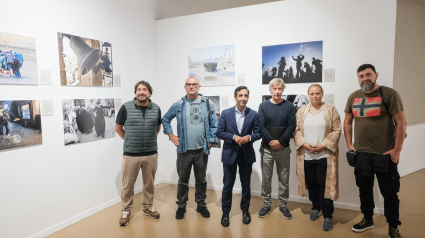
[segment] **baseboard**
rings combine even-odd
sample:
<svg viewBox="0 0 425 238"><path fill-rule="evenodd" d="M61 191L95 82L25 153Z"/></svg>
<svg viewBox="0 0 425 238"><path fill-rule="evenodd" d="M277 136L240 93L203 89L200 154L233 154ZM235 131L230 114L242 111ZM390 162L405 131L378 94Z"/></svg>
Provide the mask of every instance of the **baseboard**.
<svg viewBox="0 0 425 238"><path fill-rule="evenodd" d="M407 175L425 168L425 159L424 161L420 161L401 168L398 168L398 171L400 175L400 177L406 176Z"/></svg>
<svg viewBox="0 0 425 238"><path fill-rule="evenodd" d="M334 202L334 207L336 208L345 209L349 210L360 211L360 205L349 204L337 202ZM309 204L312 202L306 197L289 196L289 201L303 203ZM222 191L223 187L221 186L211 185L207 185L207 189L218 191ZM173 184L178 184L178 180L162 179L162 183ZM384 209L382 208L375 208L373 213L380 214L384 214ZM261 191L255 191L251 190L251 194L252 196L261 197ZM234 194L241 194L242 190L238 188L234 188L233 191ZM271 195L273 199L278 199L278 195L276 193L272 193ZM195 187L195 183L192 182L188 184L191 187Z"/></svg>
<svg viewBox="0 0 425 238"><path fill-rule="evenodd" d="M29 238L42 238L52 234L69 226L96 213L97 213L111 206L112 206L121 201L121 197L117 197L105 203L91 209L73 217L48 228L28 237ZM135 190L135 194L139 193L143 191L143 186L136 189ZM160 179L157 180L155 180L154 184L156 185L164 182Z"/></svg>

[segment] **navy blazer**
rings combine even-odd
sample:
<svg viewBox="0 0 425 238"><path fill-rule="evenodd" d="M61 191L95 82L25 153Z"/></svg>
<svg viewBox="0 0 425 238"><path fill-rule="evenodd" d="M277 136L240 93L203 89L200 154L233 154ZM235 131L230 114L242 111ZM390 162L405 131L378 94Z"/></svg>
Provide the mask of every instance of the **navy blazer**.
<svg viewBox="0 0 425 238"><path fill-rule="evenodd" d="M251 137L251 141L250 141L245 144L241 145L242 150L245 158L247 162L251 164L255 162L256 160L255 152L253 147L253 143L261 138L261 129L259 119L256 111L246 107L245 113L245 117L244 122L241 133L238 131L235 113L235 107L233 107L223 111L220 118L219 123L216 134L216 136L224 141L222 153L222 163L230 165L234 163L237 155L239 146L233 139L234 134L242 137L248 135Z"/></svg>

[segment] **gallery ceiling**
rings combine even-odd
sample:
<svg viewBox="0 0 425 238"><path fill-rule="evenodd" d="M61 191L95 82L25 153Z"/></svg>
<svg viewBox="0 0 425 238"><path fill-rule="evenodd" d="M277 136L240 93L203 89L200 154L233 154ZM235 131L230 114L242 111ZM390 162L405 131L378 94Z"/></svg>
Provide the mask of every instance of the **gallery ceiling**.
<svg viewBox="0 0 425 238"><path fill-rule="evenodd" d="M282 0L225 0L167 0L166 0L157 0L156 20L158 20L176 17L189 15L208 12L221 10L240 7L259 4L273 2Z"/></svg>

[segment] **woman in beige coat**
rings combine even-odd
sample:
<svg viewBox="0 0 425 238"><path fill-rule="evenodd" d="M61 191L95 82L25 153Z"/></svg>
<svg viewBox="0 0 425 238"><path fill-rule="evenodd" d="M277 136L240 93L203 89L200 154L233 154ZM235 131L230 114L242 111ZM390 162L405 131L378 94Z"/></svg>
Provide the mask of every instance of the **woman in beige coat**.
<svg viewBox="0 0 425 238"><path fill-rule="evenodd" d="M308 95L311 103L300 108L297 113L297 125L294 136L297 153L297 194L300 196L307 196L307 188L309 197L313 205L310 217L312 221L317 220L322 212L324 216L323 230L327 231L332 230L332 215L334 211L333 202L339 198L338 169L338 144L341 132L341 122L339 114L334 106L328 103L322 102L323 92L323 88L317 84L312 84L308 90Z"/></svg>

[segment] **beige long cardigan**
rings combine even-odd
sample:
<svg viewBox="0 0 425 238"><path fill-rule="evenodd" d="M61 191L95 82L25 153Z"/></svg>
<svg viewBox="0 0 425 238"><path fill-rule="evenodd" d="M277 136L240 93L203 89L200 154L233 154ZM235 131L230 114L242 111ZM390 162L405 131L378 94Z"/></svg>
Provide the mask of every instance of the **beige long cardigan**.
<svg viewBox="0 0 425 238"><path fill-rule="evenodd" d="M321 110L322 110L326 124L326 129L325 138L321 144L325 147L327 159L327 165L326 184L324 197L336 201L339 197L339 192L338 163L339 151L338 144L341 133L341 121L339 113L333 105L323 102L322 103ZM311 104L307 104L299 109L296 116L297 121L297 125L294 136L297 153L297 193L299 197L307 196L307 187L305 179L304 161L305 149L303 146L306 142L304 136L303 124L310 110Z"/></svg>

